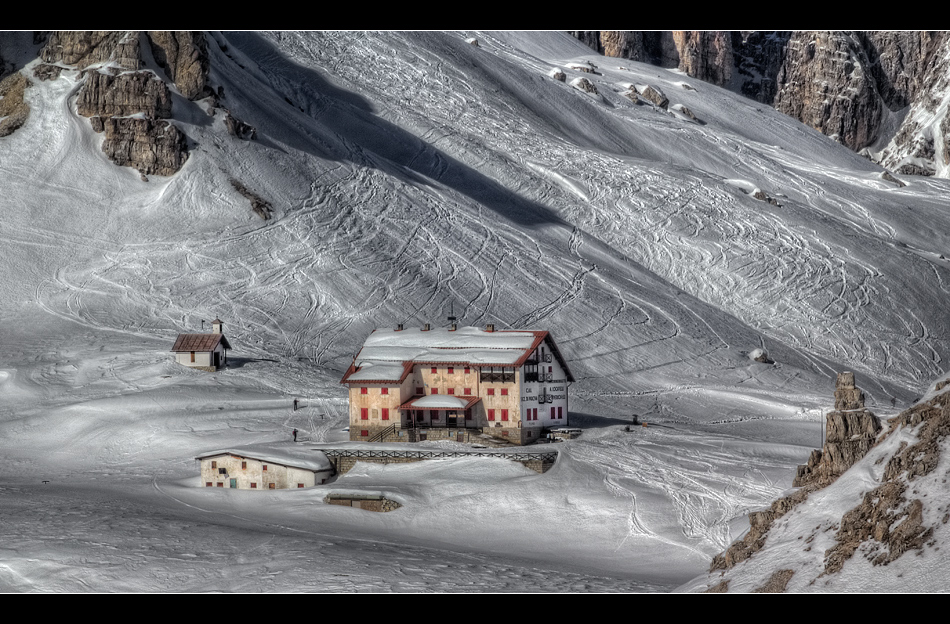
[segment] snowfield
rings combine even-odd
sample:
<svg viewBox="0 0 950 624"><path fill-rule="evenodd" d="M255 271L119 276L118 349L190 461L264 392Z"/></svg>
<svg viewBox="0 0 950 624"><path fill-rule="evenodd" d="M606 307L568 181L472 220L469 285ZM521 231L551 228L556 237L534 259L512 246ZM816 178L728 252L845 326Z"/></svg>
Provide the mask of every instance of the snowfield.
<svg viewBox="0 0 950 624"><path fill-rule="evenodd" d="M885 179L877 165L773 110L676 72L598 55L563 32L210 33L211 85L224 87L223 106L257 130L257 141L236 139L200 105L175 94L174 119L190 140L190 158L177 175L148 179L108 161L88 120L76 114L72 99L82 79L75 69L26 89L31 114L23 127L0 141L0 472L0 590L11 592L292 592L658 592L705 589L709 561L749 528L746 516L790 489L795 470L822 441L823 413L832 408L835 373L852 369L874 413L887 418L909 405L944 374L950 349L946 312L950 298L950 181L926 178ZM463 325L551 331L577 381L570 386L570 424L584 429L581 438L554 445L560 459L544 476L502 459L455 459L386 466L364 464L325 485L298 491L226 491L201 488L196 456L215 449L262 444L299 452L348 443L346 391L338 382L372 329L444 323L451 309ZM178 367L169 351L178 333L194 332L217 316L233 348L227 370L211 374ZM945 591L950 573L940 563L927 574L875 572L875 591ZM379 514L322 503L330 491L383 493L404 506ZM703 123L624 97L628 84L652 85ZM797 591L870 591L854 564L828 585L796 586ZM828 521L863 490L851 479L823 498ZM262 221L229 182L233 177L273 205L274 219ZM4 35L3 58L35 59L37 47L15 35ZM569 81L582 75L596 85L598 97L576 90ZM592 62L595 74L570 69ZM765 351L774 364L752 359Z"/></svg>

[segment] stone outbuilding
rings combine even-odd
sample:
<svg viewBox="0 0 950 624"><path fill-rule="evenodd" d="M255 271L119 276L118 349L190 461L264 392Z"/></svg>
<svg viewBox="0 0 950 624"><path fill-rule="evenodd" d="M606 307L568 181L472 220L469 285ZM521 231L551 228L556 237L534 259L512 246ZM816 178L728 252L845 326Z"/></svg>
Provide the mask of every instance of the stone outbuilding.
<svg viewBox="0 0 950 624"><path fill-rule="evenodd" d="M171 350L175 354L176 362L184 366L206 371L214 372L227 364L227 352L232 347L222 332L223 321L216 318L212 323L212 334L179 334Z"/></svg>
<svg viewBox="0 0 950 624"><path fill-rule="evenodd" d="M208 452L196 457L200 464L201 484L205 487L210 487L259 490L305 488L324 483L334 474L333 466L321 451L293 452L265 447L245 447L238 449L227 449Z"/></svg>

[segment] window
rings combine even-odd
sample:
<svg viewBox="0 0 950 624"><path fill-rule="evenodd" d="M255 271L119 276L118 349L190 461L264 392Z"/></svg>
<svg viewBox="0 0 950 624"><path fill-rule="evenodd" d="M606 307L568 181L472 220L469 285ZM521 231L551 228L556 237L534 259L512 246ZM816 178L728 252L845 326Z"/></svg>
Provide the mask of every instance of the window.
<svg viewBox="0 0 950 624"><path fill-rule="evenodd" d="M206 487L212 487L212 482L206 482Z"/></svg>
<svg viewBox="0 0 950 624"><path fill-rule="evenodd" d="M424 388L422 387L416 387L415 391L416 395L424 395Z"/></svg>
<svg viewBox="0 0 950 624"><path fill-rule="evenodd" d="M268 485L268 489L276 489L276 484L274 483L269 483Z"/></svg>
<svg viewBox="0 0 950 624"><path fill-rule="evenodd" d="M431 388L431 393L432 395L436 395L439 394L439 389L437 388Z"/></svg>
<svg viewBox="0 0 950 624"><path fill-rule="evenodd" d="M430 410L430 416L433 421L439 420L439 412L436 410Z"/></svg>
<svg viewBox="0 0 950 624"><path fill-rule="evenodd" d="M506 388L502 388L501 391L501 395L504 396L508 396L508 389Z"/></svg>
<svg viewBox="0 0 950 624"><path fill-rule="evenodd" d="M487 391L487 395L492 396L494 396L495 392L493 391L496 389L492 388L488 388Z"/></svg>
<svg viewBox="0 0 950 624"><path fill-rule="evenodd" d="M501 420L504 421L508 421L508 410L506 409L502 409L501 412Z"/></svg>
<svg viewBox="0 0 950 624"><path fill-rule="evenodd" d="M471 368L468 367L464 368L464 374L470 374L470 369Z"/></svg>
<svg viewBox="0 0 950 624"><path fill-rule="evenodd" d="M490 421L494 421L495 419L495 410L493 409L489 409L488 412L488 420Z"/></svg>
<svg viewBox="0 0 950 624"><path fill-rule="evenodd" d="M551 408L551 413L550 415L551 419L556 419L556 409L553 405Z"/></svg>
<svg viewBox="0 0 950 624"><path fill-rule="evenodd" d="M388 395L389 393L389 389L388 387L385 387L381 388L381 394L384 395Z"/></svg>
<svg viewBox="0 0 950 624"><path fill-rule="evenodd" d="M557 410L557 417L558 419L562 419L563 417L563 411L562 413L563 408L562 407L558 407Z"/></svg>
<svg viewBox="0 0 950 624"><path fill-rule="evenodd" d="M302 483L298 483L297 486L297 488L304 488L304 484Z"/></svg>
<svg viewBox="0 0 950 624"><path fill-rule="evenodd" d="M448 367L447 372L449 374L454 374L454 367Z"/></svg>
<svg viewBox="0 0 950 624"><path fill-rule="evenodd" d="M190 362L194 363L196 361L195 356L195 352L191 351L193 352L190 352Z"/></svg>
<svg viewBox="0 0 950 624"><path fill-rule="evenodd" d="M389 409L387 408L382 408L382 420L389 420Z"/></svg>
<svg viewBox="0 0 950 624"><path fill-rule="evenodd" d="M242 461L242 466L241 464L242 470L246 470L247 466L247 462L246 461Z"/></svg>
<svg viewBox="0 0 950 624"><path fill-rule="evenodd" d="M363 396L364 395L368 394L368 388L366 387L361 387L360 392Z"/></svg>
<svg viewBox="0 0 950 624"><path fill-rule="evenodd" d="M472 418L472 413L471 409L466 409L465 412L465 420L471 420Z"/></svg>
<svg viewBox="0 0 950 624"><path fill-rule="evenodd" d="M212 469L216 469L217 467L217 462L213 460L211 463L211 467Z"/></svg>
<svg viewBox="0 0 950 624"><path fill-rule="evenodd" d="M257 483L253 482L250 485L251 489L256 489L257 487Z"/></svg>
<svg viewBox="0 0 950 624"><path fill-rule="evenodd" d="M223 482L219 482L218 484L217 482L217 487L223 487Z"/></svg>
<svg viewBox="0 0 950 624"><path fill-rule="evenodd" d="M464 395L471 395L472 389L470 388L464 388Z"/></svg>
<svg viewBox="0 0 950 624"><path fill-rule="evenodd" d="M431 372L432 374L436 374L437 372L437 368L435 367L431 367Z"/></svg>
<svg viewBox="0 0 950 624"><path fill-rule="evenodd" d="M369 435L369 431L367 430L361 430L361 434L360 432L361 437L368 437Z"/></svg>
<svg viewBox="0 0 950 624"><path fill-rule="evenodd" d="M265 464L262 469L264 470L262 471L266 471L268 470L268 466Z"/></svg>
<svg viewBox="0 0 950 624"><path fill-rule="evenodd" d="M449 395L454 395L455 393L455 389L453 388L448 388L447 392L448 392Z"/></svg>
<svg viewBox="0 0 950 624"><path fill-rule="evenodd" d="M368 408L361 408L361 420L368 420Z"/></svg>

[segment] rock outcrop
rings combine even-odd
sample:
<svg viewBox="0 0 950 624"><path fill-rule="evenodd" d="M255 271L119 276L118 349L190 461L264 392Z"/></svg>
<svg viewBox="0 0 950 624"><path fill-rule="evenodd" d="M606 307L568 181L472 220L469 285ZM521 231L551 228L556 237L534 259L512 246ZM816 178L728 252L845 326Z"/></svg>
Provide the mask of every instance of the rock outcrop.
<svg viewBox="0 0 950 624"><path fill-rule="evenodd" d="M171 122L173 99L169 83L145 67L142 46L147 44L149 52L181 94L190 99L204 97L212 93L207 85L208 67L207 45L203 34L190 32L87 31L51 32L39 54L44 62L43 78L55 79L58 75L53 67L71 66L82 71L83 84L76 96L77 113L90 118L93 130L105 133L102 150L115 164L136 168L143 175L174 175L188 159L188 142L181 130ZM235 124L235 132L252 133L249 129Z"/></svg>
<svg viewBox="0 0 950 624"><path fill-rule="evenodd" d="M17 72L9 75L0 82L0 137L7 136L23 125L28 117L30 109L24 98L24 91L31 84L28 78L21 73Z"/></svg>
<svg viewBox="0 0 950 624"><path fill-rule="evenodd" d="M774 107L901 174L950 175L950 32L906 31L780 31L758 32L714 31L574 31L574 36L604 55L680 69L691 76L719 85Z"/></svg>
<svg viewBox="0 0 950 624"><path fill-rule="evenodd" d="M826 414L826 434L824 448L812 452L807 464L798 467L798 472L793 482L795 488L815 483L822 488L830 483L866 454L874 443L881 428L880 419L864 407L864 395L855 385L854 373L844 372L838 375L834 394L835 400L835 410Z"/></svg>

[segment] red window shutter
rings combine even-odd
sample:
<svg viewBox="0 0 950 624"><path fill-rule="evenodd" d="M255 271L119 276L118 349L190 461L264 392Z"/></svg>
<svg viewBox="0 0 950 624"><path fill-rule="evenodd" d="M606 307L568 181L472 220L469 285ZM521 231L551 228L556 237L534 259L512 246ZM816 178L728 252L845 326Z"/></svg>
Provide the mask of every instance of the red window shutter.
<svg viewBox="0 0 950 624"><path fill-rule="evenodd" d="M551 408L551 413L550 415L551 419L556 419L556 409L553 405Z"/></svg>
<svg viewBox="0 0 950 624"><path fill-rule="evenodd" d="M502 388L501 391L501 395L503 396L507 396L508 394L508 389L506 388Z"/></svg>
<svg viewBox="0 0 950 624"><path fill-rule="evenodd" d="M212 482L206 482L206 487L212 487Z"/></svg>
<svg viewBox="0 0 950 624"><path fill-rule="evenodd" d="M431 367L431 372L432 374L436 374L437 372L437 368L435 367Z"/></svg>
<svg viewBox="0 0 950 624"><path fill-rule="evenodd" d="M385 387L381 388L381 394L384 395L388 395L389 393L389 388Z"/></svg>
<svg viewBox="0 0 950 624"><path fill-rule="evenodd" d="M454 395L455 393L455 389L453 388L448 388L448 391L447 391L449 395Z"/></svg>
<svg viewBox="0 0 950 624"><path fill-rule="evenodd" d="M389 420L389 409L387 408L382 408L382 420Z"/></svg>
<svg viewBox="0 0 950 624"><path fill-rule="evenodd" d="M494 421L495 419L495 410L493 409L489 409L488 412L488 420L490 421Z"/></svg>
<svg viewBox="0 0 950 624"><path fill-rule="evenodd" d="M492 396L494 396L494 388L488 388L487 391L487 395Z"/></svg>
<svg viewBox="0 0 950 624"><path fill-rule="evenodd" d="M557 410L558 414L557 418L560 419L564 418L563 417L563 411L562 413L563 408L562 407L558 407Z"/></svg>
<svg viewBox="0 0 950 624"><path fill-rule="evenodd" d="M450 374L454 374L454 367L448 367L447 373Z"/></svg>
<svg viewBox="0 0 950 624"><path fill-rule="evenodd" d="M368 388L366 387L361 387L361 394L364 395L368 394Z"/></svg>
<svg viewBox="0 0 950 624"><path fill-rule="evenodd" d="M440 394L438 388L432 388L431 390L431 394L434 395Z"/></svg>
<svg viewBox="0 0 950 624"><path fill-rule="evenodd" d="M470 374L470 368L467 367L463 369L465 374Z"/></svg>
<svg viewBox="0 0 950 624"><path fill-rule="evenodd" d="M471 395L471 388L464 388L464 395Z"/></svg>
<svg viewBox="0 0 950 624"><path fill-rule="evenodd" d="M361 420L368 420L368 408L361 408Z"/></svg>
<svg viewBox="0 0 950 624"><path fill-rule="evenodd" d="M297 486L297 488L304 488L304 484L302 483L298 483Z"/></svg>
<svg viewBox="0 0 950 624"><path fill-rule="evenodd" d="M369 435L369 431L367 430L361 430L361 437L368 437Z"/></svg>
<svg viewBox="0 0 950 624"><path fill-rule="evenodd" d="M255 482L252 482L250 485L251 489L256 489L257 485Z"/></svg>
<svg viewBox="0 0 950 624"><path fill-rule="evenodd" d="M501 412L501 420L504 421L508 421L508 410L506 409L502 409Z"/></svg>

